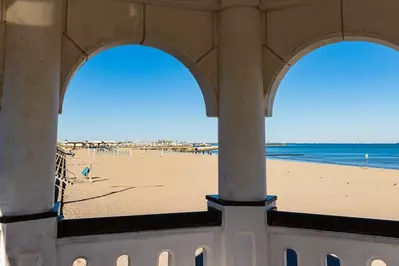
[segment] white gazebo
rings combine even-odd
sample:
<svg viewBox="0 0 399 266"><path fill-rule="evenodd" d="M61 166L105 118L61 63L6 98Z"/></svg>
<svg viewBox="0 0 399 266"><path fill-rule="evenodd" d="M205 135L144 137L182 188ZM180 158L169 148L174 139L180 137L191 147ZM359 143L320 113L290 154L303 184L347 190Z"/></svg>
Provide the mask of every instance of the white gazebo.
<svg viewBox="0 0 399 266"><path fill-rule="evenodd" d="M343 266L370 266L374 259L382 259L389 265L399 265L399 222L282 212L275 209L275 197L267 197L265 174L265 116L271 116L273 101L279 82L285 73L301 56L325 44L346 40L367 40L384 44L396 48L399 43L399 0L394 0L0 0L0 99L0 266L69 266L78 258L85 258L89 266L114 265L119 255L129 255L130 265L157 265L159 254L164 251L170 252L170 265L179 266L193 265L196 248L204 247L206 266L287 266L294 256L300 266L327 266L326 255L335 254ZM89 58L103 49L126 43L146 45L160 49L174 56L184 63L197 79L203 94L208 116L218 117L219 155L219 195L207 197L209 210L205 212L59 221L53 207L58 113L62 111L63 98L69 81L76 69ZM295 255L287 259L287 249Z"/></svg>

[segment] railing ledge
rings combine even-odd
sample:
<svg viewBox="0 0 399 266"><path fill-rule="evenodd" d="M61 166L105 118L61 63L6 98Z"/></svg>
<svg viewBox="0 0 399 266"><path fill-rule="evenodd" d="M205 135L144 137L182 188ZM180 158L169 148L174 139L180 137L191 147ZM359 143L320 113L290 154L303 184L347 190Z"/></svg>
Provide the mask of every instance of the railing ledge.
<svg viewBox="0 0 399 266"><path fill-rule="evenodd" d="M352 217L348 217L327 215L291 212L287 212L274 210L267 211L267 222L270 227L282 227L317 230L321 231L336 232L384 237L399 238L399 221L385 220Z"/></svg>
<svg viewBox="0 0 399 266"><path fill-rule="evenodd" d="M58 238L82 236L105 234L111 234L135 232L148 231L191 228L221 226L222 222L222 215L220 211L209 207L208 211L200 212L178 213L149 215L129 216L79 219L69 219L58 221Z"/></svg>

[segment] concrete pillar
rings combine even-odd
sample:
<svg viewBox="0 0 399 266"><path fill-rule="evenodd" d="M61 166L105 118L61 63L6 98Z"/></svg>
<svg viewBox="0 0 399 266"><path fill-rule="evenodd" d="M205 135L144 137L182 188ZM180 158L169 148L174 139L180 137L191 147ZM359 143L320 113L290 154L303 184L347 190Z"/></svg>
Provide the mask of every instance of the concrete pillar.
<svg viewBox="0 0 399 266"><path fill-rule="evenodd" d="M2 105L0 112L0 242L0 254L2 254L2 266L55 265L56 217L51 213L54 197L54 183L58 109L61 47L64 1L60 0L12 0L5 5L6 34L5 45L6 52Z"/></svg>
<svg viewBox="0 0 399 266"><path fill-rule="evenodd" d="M39 1L33 0L26 0L22 1L9 1L5 15L6 21L7 33L5 46L6 54L2 106L0 113L0 216L24 215L45 212L51 210L53 204L55 163L59 92L59 84L63 11L64 1L54 0Z"/></svg>
<svg viewBox="0 0 399 266"><path fill-rule="evenodd" d="M222 10L219 15L219 50L219 125L218 129L219 137L219 194L222 199L234 201L261 201L265 199L266 193L265 164L265 126L262 75L262 14L256 7L247 7L239 5Z"/></svg>

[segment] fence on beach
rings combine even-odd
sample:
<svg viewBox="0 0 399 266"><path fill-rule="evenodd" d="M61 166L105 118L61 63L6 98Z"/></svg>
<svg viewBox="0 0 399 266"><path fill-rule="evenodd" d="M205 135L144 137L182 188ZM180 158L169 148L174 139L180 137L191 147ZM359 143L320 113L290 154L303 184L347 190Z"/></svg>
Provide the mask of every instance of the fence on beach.
<svg viewBox="0 0 399 266"><path fill-rule="evenodd" d="M88 149L88 153L92 153L93 157L100 156L124 156L131 157L132 155L132 150L130 149L115 149L111 150L105 149Z"/></svg>
<svg viewBox="0 0 399 266"><path fill-rule="evenodd" d="M66 158L68 154L66 151L59 147L57 147L56 158L55 181L54 207L54 211L57 211L60 216L62 216L63 212L64 198L66 188L68 184L73 184L73 182L68 179L68 173L74 175L72 172L68 171Z"/></svg>
<svg viewBox="0 0 399 266"><path fill-rule="evenodd" d="M89 148L85 149L89 157L95 158L98 156L105 156L128 157L132 157L134 152L140 151L144 155L148 151L159 152L161 158L165 154L195 154L212 155L213 151L217 151L217 148L213 147L195 148L192 147L189 149L185 147L181 148L182 147L157 147L153 146L151 147L145 147L123 148L125 147L119 148Z"/></svg>

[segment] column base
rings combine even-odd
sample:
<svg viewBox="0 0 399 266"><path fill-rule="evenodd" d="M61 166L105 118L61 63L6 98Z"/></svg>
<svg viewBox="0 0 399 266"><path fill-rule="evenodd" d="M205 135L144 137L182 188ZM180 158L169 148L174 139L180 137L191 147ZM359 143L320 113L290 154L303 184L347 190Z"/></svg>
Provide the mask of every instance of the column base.
<svg viewBox="0 0 399 266"><path fill-rule="evenodd" d="M217 195L210 195L206 197L208 201L208 206L214 208L221 210L223 214L222 225L221 243L220 250L220 265L225 266L269 266L269 242L266 230L267 218L267 211L276 207L277 196L268 196L264 201L248 202L242 202L223 200Z"/></svg>
<svg viewBox="0 0 399 266"><path fill-rule="evenodd" d="M44 219L56 217L58 216L58 214L55 210L47 212L42 213L25 215L2 216L0 218L0 224L7 224L20 222L24 222L28 221Z"/></svg>
<svg viewBox="0 0 399 266"><path fill-rule="evenodd" d="M0 217L0 266L32 266L55 265L55 247L56 239L57 217L57 213L51 212L44 213L28 215L16 216Z"/></svg>
<svg viewBox="0 0 399 266"><path fill-rule="evenodd" d="M276 207L277 196L271 195L266 197L265 200L259 201L234 201L221 199L219 195L207 195L206 198L208 201L208 206L211 206L215 208L220 209L224 206L248 207L265 207L267 211L268 210L269 210Z"/></svg>

